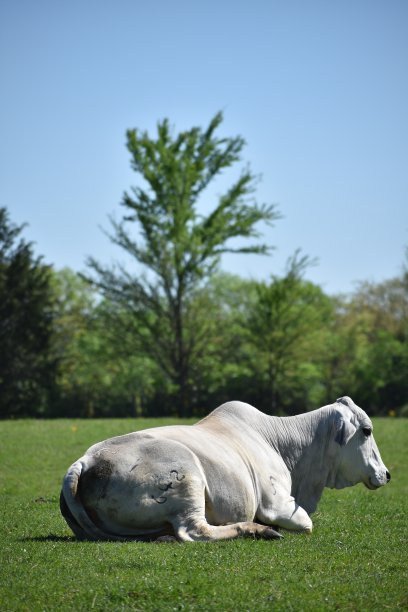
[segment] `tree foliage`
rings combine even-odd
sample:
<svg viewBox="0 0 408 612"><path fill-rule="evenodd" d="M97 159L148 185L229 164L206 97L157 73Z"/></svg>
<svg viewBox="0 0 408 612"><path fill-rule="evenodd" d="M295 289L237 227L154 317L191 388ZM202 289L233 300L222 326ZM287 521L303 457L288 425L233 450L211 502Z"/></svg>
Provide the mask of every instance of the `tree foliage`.
<svg viewBox="0 0 408 612"><path fill-rule="evenodd" d="M195 317L205 317L208 334L207 349L196 357L192 371L192 404L196 416L204 414L224 401L239 399L253 404L265 411L280 414L294 414L328 403L347 393L372 414L386 414L391 410L406 415L408 400L406 372L408 363L407 320L408 295L403 277L376 285L363 283L353 295L343 298L329 297L300 274L291 275L290 267L281 277L273 276L269 282L261 283L226 274L216 274L195 294L194 309ZM174 388L151 357L143 351L133 331L135 323L131 313L114 303L98 299L93 289L73 272L65 270L51 273L52 298L46 307L52 311L52 338L42 346L37 340L35 355L24 372L21 368L9 369L7 385L2 384L0 391L2 416L147 416L178 415L178 409L173 400ZM2 343L10 352L16 337L14 326L3 330ZM34 360L44 365L47 377L38 383ZM20 388L35 389L36 393L18 395Z"/></svg>
<svg viewBox="0 0 408 612"><path fill-rule="evenodd" d="M223 117L218 113L205 131L196 128L174 135L167 120L159 124L156 140L134 129L127 132L128 146L140 184L122 198L126 213L120 222L112 220L111 239L133 258L133 266L108 268L90 258L91 280L68 270L54 271L34 255L32 245L21 238L22 227L11 224L6 209L0 207L0 418L32 416L201 416L222 402L234 399L244 400L271 414L295 414L332 402L339 396L348 395L371 414L408 414L408 248L401 275L378 284L362 282L350 296L330 296L304 277L313 261L296 251L282 275L273 274L267 282L258 282L220 272L220 260L224 252L269 254L271 246L260 243L259 222L271 223L279 216L273 206L259 205L254 199L255 177L246 169L210 209L201 201L212 181L242 158L243 138L219 138L216 134Z"/></svg>
<svg viewBox="0 0 408 612"><path fill-rule="evenodd" d="M6 208L0 208L0 415L5 416L24 416L30 414L41 414L46 411L49 395L53 388L55 364L51 357L50 350L52 327L53 299L50 284L50 269L34 256L32 245L20 237L23 226L18 227L10 223Z"/></svg>
<svg viewBox="0 0 408 612"><path fill-rule="evenodd" d="M113 413L118 416L131 414L135 416L143 414L142 406L154 391L156 366L144 355L139 353L132 336L125 324L124 317L117 315L113 323L111 316L111 305L98 300L95 290L82 278L67 268L52 274L52 284L55 297L54 320L54 330L52 348L58 363L57 378L58 395L54 399L51 414L60 414L86 417L105 416Z"/></svg>
<svg viewBox="0 0 408 612"><path fill-rule="evenodd" d="M283 276L274 275L269 282L257 282L226 274L216 274L195 294L191 307L197 319L205 318L207 337L205 351L196 353L191 372L191 404L197 417L230 398L246 401L265 411L277 414L294 414L332 402L339 396L348 394L371 414L387 414L391 409L404 414L408 400L406 371L408 362L407 319L408 294L402 277L378 285L362 284L353 295L343 298L327 296L320 288L304 278L306 269L298 266L300 257L293 259ZM60 357L58 375L59 402L53 404L54 414L85 416L134 415L155 416L180 413L174 401L174 388L150 355L144 352L134 332L135 320L131 313L111 301L93 302L91 308L78 308L83 290L76 277L73 291L63 291L63 319L55 318Z"/></svg>
<svg viewBox="0 0 408 612"><path fill-rule="evenodd" d="M306 256L301 257L299 251L288 261L286 274L282 277L273 276L270 283L260 282L255 284L256 298L248 313L245 327L247 334L248 357L253 377L258 383L262 398L261 402L264 410L272 414L292 412L294 396L302 397L306 406L310 405L312 399L311 390L318 375L316 368L317 347L321 342L320 334L322 327L331 318L333 309L330 301L317 286L303 280L303 275L308 266L315 263Z"/></svg>
<svg viewBox="0 0 408 612"><path fill-rule="evenodd" d="M388 409L408 404L408 326L408 284L406 275L377 284L369 283L362 283L345 308L344 323L351 330L355 340L355 358L354 367L356 392L368 409L377 412L384 412Z"/></svg>
<svg viewBox="0 0 408 612"><path fill-rule="evenodd" d="M258 205L253 198L256 183L254 175L248 170L244 170L227 191L221 195L209 214L204 215L199 207L199 200L206 188L220 173L240 160L244 142L241 137L220 138L215 135L222 121L222 115L218 112L204 131L198 127L173 135L167 119L158 124L157 138L153 139L145 132L127 131L127 144L132 160L132 166L142 183L125 194L122 203L127 212L121 222L112 221L112 241L124 249L142 267L140 273L131 273L118 265L115 269L106 268L91 258L88 262L94 273L93 281L107 299L132 314L134 321L134 333L138 338L141 349L157 363L178 392L178 402L182 414L187 414L191 403L193 381L192 375L196 361L207 349L209 328L206 317L197 316L200 289L217 268L222 254L227 252L268 254L272 247L258 242L260 221L272 223L279 216L273 205ZM256 239L251 243L239 246L233 241L237 238ZM132 234L132 224L136 226Z"/></svg>

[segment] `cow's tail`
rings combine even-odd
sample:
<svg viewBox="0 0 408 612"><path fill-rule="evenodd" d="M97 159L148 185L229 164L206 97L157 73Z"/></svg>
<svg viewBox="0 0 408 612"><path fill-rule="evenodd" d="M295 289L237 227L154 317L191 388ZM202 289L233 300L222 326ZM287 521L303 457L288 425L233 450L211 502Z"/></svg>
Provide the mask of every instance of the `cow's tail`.
<svg viewBox="0 0 408 612"><path fill-rule="evenodd" d="M60 498L60 506L61 512L66 521L78 539L97 540L104 540L121 539L114 535L106 532L96 525L87 512L81 500L78 488L81 475L86 468L86 457L83 457L71 465L64 478Z"/></svg>

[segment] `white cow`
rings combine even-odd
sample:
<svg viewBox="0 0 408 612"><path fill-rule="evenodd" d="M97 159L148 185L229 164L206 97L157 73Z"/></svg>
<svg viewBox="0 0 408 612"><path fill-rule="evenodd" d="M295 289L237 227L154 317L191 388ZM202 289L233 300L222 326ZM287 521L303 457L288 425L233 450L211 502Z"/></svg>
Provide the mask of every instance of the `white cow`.
<svg viewBox="0 0 408 612"><path fill-rule="evenodd" d="M191 426L176 425L149 429L109 439L93 446L70 467L64 479L61 496L61 510L72 531L81 539L124 539L147 540L171 534L181 541L216 540L247 536L266 538L281 537L271 526L306 532L312 532L312 522L309 516L315 509L325 487L342 488L363 482L368 489L375 489L390 481L390 475L382 461L372 433L372 424L366 413L347 397L342 397L334 404L297 416L280 418L265 415L250 405L240 402L230 402L222 405L201 421Z"/></svg>

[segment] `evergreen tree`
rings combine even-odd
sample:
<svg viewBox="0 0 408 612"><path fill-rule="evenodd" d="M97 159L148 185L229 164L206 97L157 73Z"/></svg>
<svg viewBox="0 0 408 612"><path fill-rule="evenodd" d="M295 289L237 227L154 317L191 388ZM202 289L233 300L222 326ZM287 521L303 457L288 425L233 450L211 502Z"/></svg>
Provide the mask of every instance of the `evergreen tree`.
<svg viewBox="0 0 408 612"><path fill-rule="evenodd" d="M24 226L17 227L10 223L6 208L0 208L0 414L2 418L9 417L44 414L47 408L47 396L53 385L54 379L54 365L50 358L49 351L52 332L53 303L50 285L50 270L33 253L32 245L18 238Z"/></svg>

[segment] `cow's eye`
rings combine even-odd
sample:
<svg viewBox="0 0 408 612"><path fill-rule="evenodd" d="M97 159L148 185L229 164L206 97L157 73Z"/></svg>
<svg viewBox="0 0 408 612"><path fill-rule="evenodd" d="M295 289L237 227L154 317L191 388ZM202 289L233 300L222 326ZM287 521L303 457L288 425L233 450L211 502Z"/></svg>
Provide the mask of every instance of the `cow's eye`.
<svg viewBox="0 0 408 612"><path fill-rule="evenodd" d="M368 437L370 436L372 432L371 433L371 428L367 427L363 427L365 428L362 428L362 430L365 436Z"/></svg>

